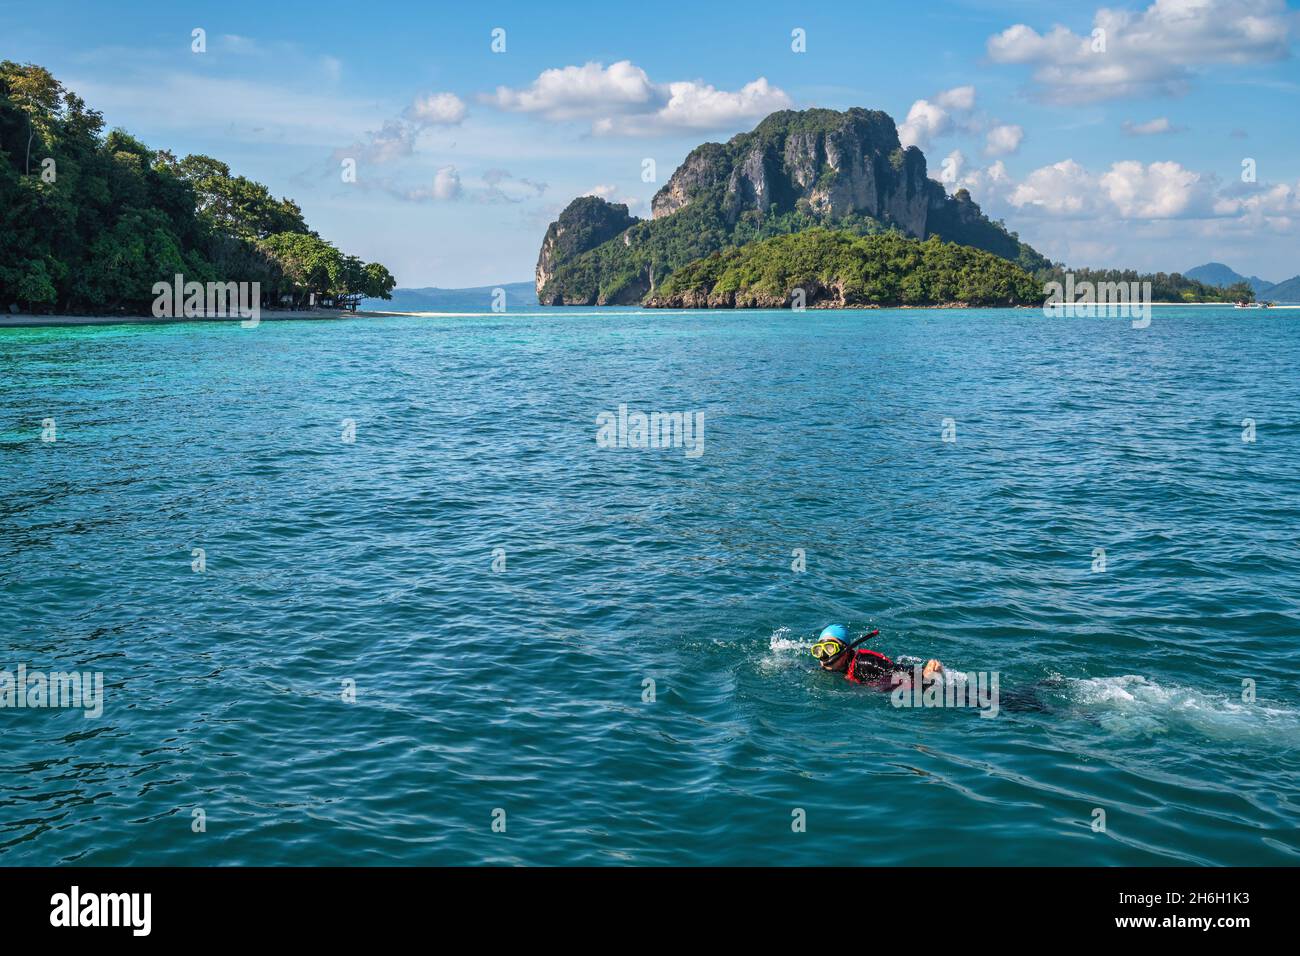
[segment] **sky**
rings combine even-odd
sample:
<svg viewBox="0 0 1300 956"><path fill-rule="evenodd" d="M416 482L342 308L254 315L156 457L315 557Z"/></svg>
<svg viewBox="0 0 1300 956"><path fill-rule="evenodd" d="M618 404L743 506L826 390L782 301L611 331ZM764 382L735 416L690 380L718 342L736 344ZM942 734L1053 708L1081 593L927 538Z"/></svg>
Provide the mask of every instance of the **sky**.
<svg viewBox="0 0 1300 956"><path fill-rule="evenodd" d="M892 114L905 141L925 151L931 177L961 189L1042 253L1070 265L1178 272L1211 260L1275 282L1300 273L1300 8L1283 0L1160 0L1150 3L893 0L804 3L604 2L277 2L141 0L21 3L0 4L0 58L41 64L106 118L156 148L212 155L300 204L310 225L345 252L387 264L403 287L465 287L531 280L545 226L577 195L597 194L649 217L649 200L693 146L745 132L774 109L865 106Z"/></svg>

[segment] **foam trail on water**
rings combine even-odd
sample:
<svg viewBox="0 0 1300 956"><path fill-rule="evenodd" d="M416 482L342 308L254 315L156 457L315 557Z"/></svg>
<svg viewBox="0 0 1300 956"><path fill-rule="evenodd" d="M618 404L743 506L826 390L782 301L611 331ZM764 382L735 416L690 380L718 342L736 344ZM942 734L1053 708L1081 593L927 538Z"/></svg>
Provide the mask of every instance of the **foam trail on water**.
<svg viewBox="0 0 1300 956"><path fill-rule="evenodd" d="M1229 694L1208 694L1189 687L1166 686L1138 675L1125 675L1113 677L1063 680L1060 685L1073 705L1098 720L1103 727L1121 734L1158 734L1178 730L1189 730L1220 739L1271 738L1277 743L1294 746L1300 744L1300 714L1295 709L1259 701L1248 703Z"/></svg>

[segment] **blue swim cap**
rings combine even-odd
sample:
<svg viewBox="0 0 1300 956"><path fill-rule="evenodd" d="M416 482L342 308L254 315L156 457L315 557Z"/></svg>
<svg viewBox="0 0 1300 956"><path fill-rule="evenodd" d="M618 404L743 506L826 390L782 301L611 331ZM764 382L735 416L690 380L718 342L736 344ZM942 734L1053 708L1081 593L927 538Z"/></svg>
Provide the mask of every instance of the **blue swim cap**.
<svg viewBox="0 0 1300 956"><path fill-rule="evenodd" d="M844 625L838 624L832 624L823 629L818 639L820 641L833 640L837 640L844 644L849 643L849 634L848 630Z"/></svg>

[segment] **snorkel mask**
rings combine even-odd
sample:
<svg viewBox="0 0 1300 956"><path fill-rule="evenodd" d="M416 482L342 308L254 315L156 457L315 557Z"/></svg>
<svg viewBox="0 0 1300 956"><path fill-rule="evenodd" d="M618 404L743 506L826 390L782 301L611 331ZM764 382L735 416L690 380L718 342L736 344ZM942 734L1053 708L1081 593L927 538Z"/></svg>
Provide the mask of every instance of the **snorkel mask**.
<svg viewBox="0 0 1300 956"><path fill-rule="evenodd" d="M818 660L826 664L830 663L845 651L847 646L841 641L834 639L821 641L811 646L811 654Z"/></svg>
<svg viewBox="0 0 1300 956"><path fill-rule="evenodd" d="M812 645L810 651L824 669L832 669L839 657L879 634L880 630L876 629L852 642L847 641L848 629L841 625L831 625L823 630L817 642Z"/></svg>

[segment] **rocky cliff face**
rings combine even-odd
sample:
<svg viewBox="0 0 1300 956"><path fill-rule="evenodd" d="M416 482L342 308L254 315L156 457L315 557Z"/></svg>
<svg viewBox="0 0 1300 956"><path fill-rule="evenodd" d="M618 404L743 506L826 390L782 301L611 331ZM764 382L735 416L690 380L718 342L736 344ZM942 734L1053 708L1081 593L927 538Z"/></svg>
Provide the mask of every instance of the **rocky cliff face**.
<svg viewBox="0 0 1300 956"><path fill-rule="evenodd" d="M893 119L883 112L856 108L843 112L819 109L772 113L750 132L737 135L726 144L706 143L693 150L651 201L652 221L637 221L622 207L591 198L576 200L546 232L536 274L539 297L544 304L630 303L651 292L663 279L688 261L765 236L820 225L860 232L893 228L921 240L936 232L946 240L975 246L1014 260L1026 249L1001 226L989 222L967 195L948 197L940 184L928 178L925 156L916 147L902 148Z"/></svg>
<svg viewBox="0 0 1300 956"><path fill-rule="evenodd" d="M612 204L598 197L586 196L573 200L549 226L543 241L535 271L536 288L539 296L553 274L557 264L569 261L617 236L639 220L631 216L626 204ZM544 300L543 304L563 304Z"/></svg>
<svg viewBox="0 0 1300 956"><path fill-rule="evenodd" d="M682 208L692 199L705 193L718 184L726 181L731 172L732 162L730 153L725 145L714 143L705 143L691 152L665 185L654 195L651 205L654 220L673 214Z"/></svg>
<svg viewBox="0 0 1300 956"><path fill-rule="evenodd" d="M780 213L804 207L821 218L834 219L856 214L868 216L919 238L926 234L927 210L933 199L943 200L942 188L927 179L925 158L917 148L902 149L893 120L883 112L853 109L843 113L828 110L786 111L770 115L753 132L735 137L728 145L705 144L693 151L653 199L652 210L655 220L676 213L692 201L708 197L716 184L725 184L720 200L729 222L734 223L746 210L768 215L774 205Z"/></svg>

